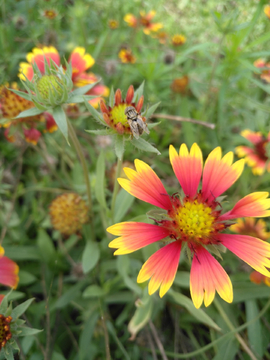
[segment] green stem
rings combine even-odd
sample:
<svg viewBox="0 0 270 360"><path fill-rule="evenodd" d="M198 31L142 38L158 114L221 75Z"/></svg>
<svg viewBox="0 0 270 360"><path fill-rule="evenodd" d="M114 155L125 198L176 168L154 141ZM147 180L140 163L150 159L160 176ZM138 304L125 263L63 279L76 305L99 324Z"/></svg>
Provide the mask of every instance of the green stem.
<svg viewBox="0 0 270 360"><path fill-rule="evenodd" d="M217 299L214 299L214 303L218 311L230 330L235 330L235 328L229 318L220 304ZM238 341L242 346L242 347L246 353L250 356L250 359L254 360L258 360L251 350L247 345L242 337L237 333L235 333L235 336Z"/></svg>
<svg viewBox="0 0 270 360"><path fill-rule="evenodd" d="M117 180L120 175L123 161L123 159L120 160L118 157L117 167L115 177L113 193L112 198L111 209L112 215L112 219L114 222L115 208L116 199L118 192L119 188L119 184Z"/></svg>
<svg viewBox="0 0 270 360"><path fill-rule="evenodd" d="M69 132L69 135L73 144L77 154L80 160L82 167L85 181L87 193L89 210L90 223L91 227L91 232L92 238L94 241L95 237L94 227L93 220L94 216L93 215L93 209L92 202L91 189L89 179L89 175L86 162L84 157L80 143L74 130L72 125L68 119L67 120Z"/></svg>

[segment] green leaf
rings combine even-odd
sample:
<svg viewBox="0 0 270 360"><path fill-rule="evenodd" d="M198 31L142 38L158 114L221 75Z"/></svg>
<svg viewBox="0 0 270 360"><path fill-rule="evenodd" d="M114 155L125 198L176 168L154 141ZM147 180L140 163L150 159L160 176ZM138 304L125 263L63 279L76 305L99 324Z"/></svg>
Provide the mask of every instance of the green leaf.
<svg viewBox="0 0 270 360"><path fill-rule="evenodd" d="M123 359L128 360L132 360L131 359L129 355L125 349L125 348L119 339L118 340L117 334L112 323L108 321L106 321L106 324L109 332L118 346L121 352L123 353L124 357L121 358Z"/></svg>
<svg viewBox="0 0 270 360"><path fill-rule="evenodd" d="M10 344L8 342L5 347L3 349L5 357L6 360L14 360L14 357L12 348Z"/></svg>
<svg viewBox="0 0 270 360"><path fill-rule="evenodd" d="M259 356L259 358L263 358L264 351L263 344L262 340L263 338L262 328L260 320L256 320L258 321L252 322L250 323L247 329L248 333L248 335L249 343L251 347ZM258 316L259 315L259 311L258 306L256 300L247 300L249 301L245 301L246 317L246 322L248 322L252 320Z"/></svg>
<svg viewBox="0 0 270 360"><path fill-rule="evenodd" d="M95 191L96 197L100 205L105 209L107 208L105 194L105 158L104 153L105 152L101 151L97 160L96 171L96 180Z"/></svg>
<svg viewBox="0 0 270 360"><path fill-rule="evenodd" d="M40 255L36 246L18 246L15 245L11 246L6 246L5 249L5 254L6 256L11 258L16 261L33 260L40 260Z"/></svg>
<svg viewBox="0 0 270 360"><path fill-rule="evenodd" d="M85 285L85 281L81 281L77 283L69 288L56 302L51 308L51 312L54 308L58 308L60 309L64 307L73 300L77 297L79 297L81 296L81 292L80 291Z"/></svg>
<svg viewBox="0 0 270 360"><path fill-rule="evenodd" d="M145 296L143 300L139 300L136 302L137 306L135 313L131 319L128 325L128 329L131 334L131 336L130 340L134 340L138 332L147 324L151 317L153 310L153 298L147 294L147 296Z"/></svg>
<svg viewBox="0 0 270 360"><path fill-rule="evenodd" d="M143 151L156 153L158 155L162 154L156 149L156 148L146 141L140 137L141 138L137 139L133 138L131 142L134 146L140 150L144 150Z"/></svg>
<svg viewBox="0 0 270 360"><path fill-rule="evenodd" d="M94 83L86 85L82 87L77 88L76 90L72 91L71 96L72 98L72 96L83 95L85 94L95 86L97 85L100 80L99 80Z"/></svg>
<svg viewBox="0 0 270 360"><path fill-rule="evenodd" d="M100 251L97 243L92 241L88 241L85 247L82 257L82 264L83 272L86 273L87 273L95 267L100 257Z"/></svg>
<svg viewBox="0 0 270 360"><path fill-rule="evenodd" d="M16 336L30 336L34 335L43 331L43 329L40 330L38 329L26 327L23 327L18 330L22 331Z"/></svg>
<svg viewBox="0 0 270 360"><path fill-rule="evenodd" d="M64 136L68 144L69 144L68 137L68 126L66 116L64 111L62 107L61 106L57 106L51 110L55 121L58 127Z"/></svg>
<svg viewBox="0 0 270 360"><path fill-rule="evenodd" d="M107 291L106 290L102 288L97 285L89 285L84 291L82 295L83 298L87 298L100 297L106 295Z"/></svg>
<svg viewBox="0 0 270 360"><path fill-rule="evenodd" d="M108 31L106 31L106 32L102 34L98 37L98 41L95 45L94 50L92 54L93 58L96 59L97 59L102 49L102 48L104 45L108 35Z"/></svg>
<svg viewBox="0 0 270 360"><path fill-rule="evenodd" d="M31 98L31 96L29 94L22 91L17 90L10 88L7 89L10 91L11 91L21 97L27 100L32 101Z"/></svg>
<svg viewBox="0 0 270 360"><path fill-rule="evenodd" d="M22 270L20 270L19 275L20 281L20 285L27 285L31 284L37 280L37 278L32 274L26 271Z"/></svg>
<svg viewBox="0 0 270 360"><path fill-rule="evenodd" d="M105 121L100 113L93 108L91 104L90 104L85 100L84 102L87 109L92 115L96 121L105 126L108 127L107 123Z"/></svg>
<svg viewBox="0 0 270 360"><path fill-rule="evenodd" d="M35 116L40 114L44 112L44 110L40 110L35 107L34 107L32 108L31 108L22 112L14 118L16 119L17 118L22 118L26 117Z"/></svg>
<svg viewBox="0 0 270 360"><path fill-rule="evenodd" d="M195 318L201 322L213 328L218 331L220 331L220 329L216 323L201 309L196 309L193 303L188 297L176 292L171 289L168 294L176 303L182 306Z"/></svg>
<svg viewBox="0 0 270 360"><path fill-rule="evenodd" d="M11 315L13 319L16 319L20 317L27 309L35 299L36 298L32 298L27 300L26 301L19 305L15 308L12 311Z"/></svg>
<svg viewBox="0 0 270 360"><path fill-rule="evenodd" d="M37 244L40 250L40 255L42 259L46 262L49 262L55 259L56 253L52 240L48 234L46 233L44 229L39 229L38 232L37 240Z"/></svg>
<svg viewBox="0 0 270 360"><path fill-rule="evenodd" d="M108 129L92 130L85 130L86 132L91 133L97 135L103 135L101 136L111 135L115 134L115 131L112 130L107 128Z"/></svg>
<svg viewBox="0 0 270 360"><path fill-rule="evenodd" d="M68 99L67 102L70 103L83 103L85 101L89 102L88 101L96 98L98 96L88 95L74 95L72 92L71 95Z"/></svg>
<svg viewBox="0 0 270 360"><path fill-rule="evenodd" d="M132 102L135 102L136 103L140 98L143 94L144 90L144 82L145 84L144 80L142 83L136 91L135 90L134 96Z"/></svg>
<svg viewBox="0 0 270 360"><path fill-rule="evenodd" d="M149 130L150 130L155 127L159 125L160 123L161 125L161 120L160 122L152 123L147 123L147 126Z"/></svg>
<svg viewBox="0 0 270 360"><path fill-rule="evenodd" d="M157 103L153 105L149 108L144 111L141 115L144 117L148 118L152 116L152 115L160 104L160 102Z"/></svg>
<svg viewBox="0 0 270 360"><path fill-rule="evenodd" d="M270 288L264 285L259 285L249 282L235 282L234 287L234 296L233 303L236 303L249 300L256 299L261 299L266 298L266 299L270 297Z"/></svg>
<svg viewBox="0 0 270 360"><path fill-rule="evenodd" d="M116 211L115 212L115 216L114 220L116 224L117 223L121 221L131 207L135 199L135 197L131 195L123 189L121 189L117 195L115 207Z"/></svg>
<svg viewBox="0 0 270 360"><path fill-rule="evenodd" d="M115 141L115 152L117 157L121 160L123 159L124 149L124 143L125 141L124 136L120 135L117 135L114 137Z"/></svg>

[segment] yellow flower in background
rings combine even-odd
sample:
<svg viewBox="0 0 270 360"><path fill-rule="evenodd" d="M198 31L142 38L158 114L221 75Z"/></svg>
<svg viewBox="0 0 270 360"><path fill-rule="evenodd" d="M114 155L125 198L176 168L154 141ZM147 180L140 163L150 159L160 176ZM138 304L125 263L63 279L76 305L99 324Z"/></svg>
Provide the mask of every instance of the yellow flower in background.
<svg viewBox="0 0 270 360"><path fill-rule="evenodd" d="M64 193L56 198L50 205L50 217L52 225L55 229L59 231L64 235L69 236L78 232L82 229L83 224L85 224L88 220L88 207L86 203L78 194L72 193Z"/></svg>
<svg viewBox="0 0 270 360"><path fill-rule="evenodd" d="M42 12L43 17L47 17L46 18L51 20L56 18L58 14L58 12L54 9L47 9Z"/></svg>
<svg viewBox="0 0 270 360"><path fill-rule="evenodd" d="M119 57L122 63L129 63L134 64L136 62L136 58L133 54L131 49L121 49L119 53L118 52L118 57Z"/></svg>
<svg viewBox="0 0 270 360"><path fill-rule="evenodd" d="M270 19L270 5L266 5L264 8L264 12L266 16Z"/></svg>
<svg viewBox="0 0 270 360"><path fill-rule="evenodd" d="M127 22L128 26L135 28L137 27L137 22L138 24L136 17L132 14L129 13L124 16L124 21Z"/></svg>
<svg viewBox="0 0 270 360"><path fill-rule="evenodd" d="M241 219L237 219L236 223L230 226L230 230L234 232L239 234L253 236L262 240L266 240L270 238L270 232L267 232L266 228L266 224L264 220L260 219L256 221L254 218L248 218L248 217L244 219L246 220Z"/></svg>
<svg viewBox="0 0 270 360"><path fill-rule="evenodd" d="M185 44L186 40L186 37L184 35L180 34L175 34L177 35L174 35L171 39L173 45L176 46L180 46L184 44Z"/></svg>

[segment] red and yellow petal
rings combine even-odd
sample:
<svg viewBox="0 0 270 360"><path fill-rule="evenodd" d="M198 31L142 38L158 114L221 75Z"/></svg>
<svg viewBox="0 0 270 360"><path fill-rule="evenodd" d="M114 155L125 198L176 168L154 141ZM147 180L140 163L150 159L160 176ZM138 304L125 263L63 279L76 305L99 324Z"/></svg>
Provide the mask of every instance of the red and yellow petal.
<svg viewBox="0 0 270 360"><path fill-rule="evenodd" d="M171 202L170 198L165 189L161 181L154 171L153 171L149 165L140 160L136 159L134 163L135 163L136 171L132 169L128 168L124 168L125 173L129 180L119 178L118 181L121 186L128 192L139 199L158 207L162 208L166 210L171 209Z"/></svg>
<svg viewBox="0 0 270 360"><path fill-rule="evenodd" d="M246 129L241 132L241 136L242 136L248 140L252 143L256 145L258 143L262 141L263 141L263 135L259 132L254 132L250 130Z"/></svg>
<svg viewBox="0 0 270 360"><path fill-rule="evenodd" d="M154 225L145 223L133 222L122 222L109 227L107 230L110 233L114 235L120 236L109 243L109 248L115 248L119 249L115 251L114 255L121 255L130 253L142 248L150 244L161 240L165 238L169 235L169 231L161 226Z"/></svg>
<svg viewBox="0 0 270 360"><path fill-rule="evenodd" d="M257 271L266 276L270 276L270 272L266 269L270 267L270 244L257 238L245 235L223 234L219 234L219 238L222 244L241 259Z"/></svg>
<svg viewBox="0 0 270 360"><path fill-rule="evenodd" d="M56 48L52 46L48 47L38 48L34 48L31 53L27 54L26 58L29 64L31 64L36 63L41 73L43 74L45 73L44 58L44 56L48 64L50 64L50 59L54 61L59 67L60 63L60 57L58 52Z"/></svg>
<svg viewBox="0 0 270 360"><path fill-rule="evenodd" d="M179 151L179 156L173 146L171 144L169 149L170 161L172 166L175 174L185 194L186 195L192 197L196 195L202 172L202 166L203 162L202 153L198 145L195 143L191 146L190 153L189 152L186 144L182 144Z"/></svg>
<svg viewBox="0 0 270 360"><path fill-rule="evenodd" d="M237 202L233 209L226 213L220 216L220 220L228 220L240 217L265 217L270 216L270 210L268 210L270 207L270 199L268 198L269 192L255 192L246 196Z"/></svg>
<svg viewBox="0 0 270 360"><path fill-rule="evenodd" d="M0 258L0 283L7 286L11 287L15 289L17 286L19 279L18 275L19 269L18 265L13 261L7 257L4 256Z"/></svg>
<svg viewBox="0 0 270 360"><path fill-rule="evenodd" d="M160 288L159 294L162 298L170 288L174 280L177 270L180 257L181 249L181 241L174 241L159 250L150 257L143 266L138 275L137 282L140 283L144 282L151 278L148 287L149 294L151 295Z"/></svg>
<svg viewBox="0 0 270 360"><path fill-rule="evenodd" d="M204 299L204 303L206 307L211 304L215 296L215 291L217 291L221 298L227 302L231 303L233 299L233 293L231 280L225 271L215 258L205 249L202 247L198 247L194 255L192 263L190 278L190 283L191 297L195 307L199 309Z"/></svg>
<svg viewBox="0 0 270 360"><path fill-rule="evenodd" d="M128 23L127 24L131 27L134 27L134 29L137 25L137 18L132 14L129 13L124 16L124 21Z"/></svg>
<svg viewBox="0 0 270 360"><path fill-rule="evenodd" d="M231 152L227 153L222 159L221 156L221 148L217 146L209 155L206 161L203 173L202 188L202 193L205 200L207 199L213 201L230 187L239 177L243 171L244 167L245 160L242 159L232 164L233 160L233 153Z"/></svg>
<svg viewBox="0 0 270 360"><path fill-rule="evenodd" d="M21 62L19 65L19 72L18 77L24 81L26 77L29 81L31 81L34 75L33 69L31 65L25 62Z"/></svg>
<svg viewBox="0 0 270 360"><path fill-rule="evenodd" d="M95 61L91 55L86 53L84 52L86 52L85 48L81 47L76 47L70 56L69 61L70 62L72 66L72 70L73 74L76 74L81 73L85 71L94 65Z"/></svg>
<svg viewBox="0 0 270 360"><path fill-rule="evenodd" d="M254 150L246 146L239 146L235 148L235 152L239 158L244 157L251 154L254 154Z"/></svg>

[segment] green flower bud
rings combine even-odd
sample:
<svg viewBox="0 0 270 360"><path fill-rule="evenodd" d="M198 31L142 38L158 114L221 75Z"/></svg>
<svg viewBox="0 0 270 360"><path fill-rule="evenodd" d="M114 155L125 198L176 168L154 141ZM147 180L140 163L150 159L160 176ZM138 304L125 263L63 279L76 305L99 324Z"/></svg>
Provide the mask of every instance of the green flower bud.
<svg viewBox="0 0 270 360"><path fill-rule="evenodd" d="M46 75L42 77L37 81L37 87L40 97L44 100L49 100L50 96L50 92L56 101L61 99L63 94L63 87L60 85L64 85L63 84L62 80L55 75Z"/></svg>

